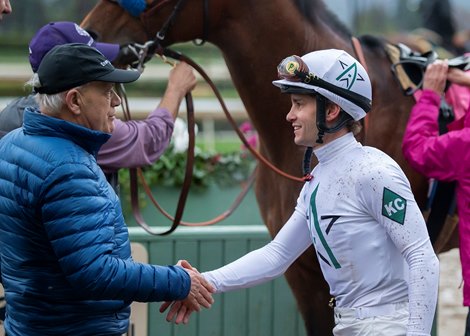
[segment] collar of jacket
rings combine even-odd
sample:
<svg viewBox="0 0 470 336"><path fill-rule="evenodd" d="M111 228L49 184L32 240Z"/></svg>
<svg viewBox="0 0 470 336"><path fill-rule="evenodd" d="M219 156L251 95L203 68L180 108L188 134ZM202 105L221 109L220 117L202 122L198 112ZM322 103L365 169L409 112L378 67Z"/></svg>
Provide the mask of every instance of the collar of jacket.
<svg viewBox="0 0 470 336"><path fill-rule="evenodd" d="M27 107L24 114L23 129L25 134L29 135L54 137L66 139L72 141L84 149L91 154L96 155L100 148L112 136L110 134L99 131L92 130L77 124L60 119L41 114L39 110L31 107Z"/></svg>

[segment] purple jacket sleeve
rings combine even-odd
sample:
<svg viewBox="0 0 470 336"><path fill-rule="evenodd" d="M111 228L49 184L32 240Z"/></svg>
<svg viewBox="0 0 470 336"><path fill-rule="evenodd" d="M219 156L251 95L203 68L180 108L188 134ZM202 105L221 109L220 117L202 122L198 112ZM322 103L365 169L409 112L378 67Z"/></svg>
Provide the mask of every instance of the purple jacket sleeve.
<svg viewBox="0 0 470 336"><path fill-rule="evenodd" d="M465 165L460 163L470 158L469 155L470 150L469 146L470 128L465 128L458 130L449 132L440 136L438 132L438 117L440 101L439 95L432 91L428 90L424 90L422 95L419 100L412 109L405 133L402 146L404 156L413 168L422 174L430 178L446 181L456 180L463 172Z"/></svg>
<svg viewBox="0 0 470 336"><path fill-rule="evenodd" d="M149 165L156 161L161 154L165 151L170 141L174 125L174 120L170 113L167 109L157 108L144 120L135 120L129 121L115 120L115 128L109 141L102 146L97 157L98 163L105 172L112 172L122 168L128 168Z"/></svg>

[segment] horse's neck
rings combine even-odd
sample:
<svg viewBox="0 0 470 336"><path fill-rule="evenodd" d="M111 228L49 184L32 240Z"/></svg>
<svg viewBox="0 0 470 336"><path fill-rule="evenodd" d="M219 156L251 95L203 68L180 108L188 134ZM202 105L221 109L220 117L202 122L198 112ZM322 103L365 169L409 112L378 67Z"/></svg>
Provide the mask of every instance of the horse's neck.
<svg viewBox="0 0 470 336"><path fill-rule="evenodd" d="M276 134L276 139L271 140L274 148L281 140L293 146L291 130L284 118L289 109L288 98L276 93L271 81L277 79L276 67L283 58L293 54L302 55L308 52L321 49L332 48L346 49L350 47L349 41L337 34L323 22L307 23L306 19L302 18L293 4L283 0L271 0L272 4L261 6L252 5L252 9L249 13L239 17L235 20L228 20L226 26L221 28L217 34L215 43L222 51L234 83L244 103L251 118L259 132L266 132L265 136L260 134L262 139L269 141L269 137L273 134L273 129L267 125L280 128L276 125L282 125L278 132L286 132L285 137L281 134Z"/></svg>
<svg viewBox="0 0 470 336"><path fill-rule="evenodd" d="M228 2L237 10L231 8L225 9L237 17L226 20L218 27L214 43L222 50L228 67L237 88L242 90L249 82L251 91L256 84L262 86L270 79L276 79L276 66L284 58L293 54L302 55L311 51L333 48L350 50L351 46L350 41L336 32L319 12L318 18L310 22L299 13L297 8L291 1L279 0L262 1L258 0L245 0L234 5L232 0ZM259 76L266 73L269 77ZM248 98L254 96L250 93Z"/></svg>

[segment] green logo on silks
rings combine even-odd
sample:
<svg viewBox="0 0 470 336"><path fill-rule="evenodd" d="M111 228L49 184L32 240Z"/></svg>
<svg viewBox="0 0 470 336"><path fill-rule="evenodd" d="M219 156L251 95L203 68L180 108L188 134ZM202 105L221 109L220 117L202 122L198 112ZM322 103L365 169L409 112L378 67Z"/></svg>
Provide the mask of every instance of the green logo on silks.
<svg viewBox="0 0 470 336"><path fill-rule="evenodd" d="M406 200L397 194L390 190L385 187L383 192L382 211L382 215L402 225L404 224L405 217L406 213Z"/></svg>

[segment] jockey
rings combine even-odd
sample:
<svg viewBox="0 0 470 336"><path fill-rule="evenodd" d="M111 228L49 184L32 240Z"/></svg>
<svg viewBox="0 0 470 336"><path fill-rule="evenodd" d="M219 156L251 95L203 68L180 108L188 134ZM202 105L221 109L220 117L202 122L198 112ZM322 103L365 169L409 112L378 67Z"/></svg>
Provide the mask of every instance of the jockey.
<svg viewBox="0 0 470 336"><path fill-rule="evenodd" d="M335 324L333 335L430 335L437 302L439 263L431 245L423 217L412 193L409 182L398 164L380 150L360 145L353 135L360 130L358 121L364 117L371 107L371 84L365 69L345 51L332 49L312 52L301 57L291 56L282 61L278 67L279 80L272 83L291 96L292 107L285 118L292 124L294 141L299 146L311 147L319 162L311 173L311 178L303 187L292 215L272 241L268 244L219 269L201 274L220 292L250 287L280 276L312 243L316 250L318 261L336 304L334 310ZM174 302L166 318L177 322L189 320L189 313L181 302ZM161 309L169 307L171 303L165 303Z"/></svg>

